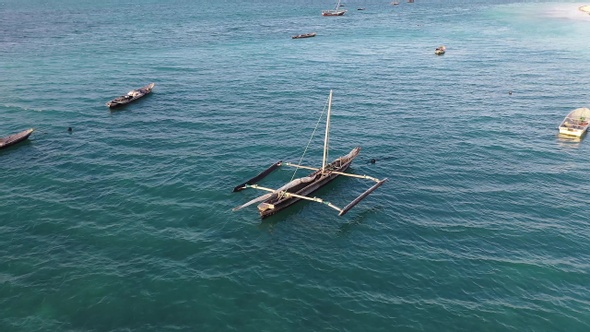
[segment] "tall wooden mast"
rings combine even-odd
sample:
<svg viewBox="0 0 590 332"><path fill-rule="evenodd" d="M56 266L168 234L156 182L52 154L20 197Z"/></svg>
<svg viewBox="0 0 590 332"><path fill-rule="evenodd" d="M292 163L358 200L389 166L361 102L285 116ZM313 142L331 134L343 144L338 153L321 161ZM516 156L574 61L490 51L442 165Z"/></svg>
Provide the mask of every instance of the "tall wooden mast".
<svg viewBox="0 0 590 332"><path fill-rule="evenodd" d="M328 151L329 138L330 120L331 112L332 94L332 90L330 90L329 99L328 110L327 114L326 127L324 143L323 157L322 166L322 173L326 172L325 171L326 162Z"/></svg>

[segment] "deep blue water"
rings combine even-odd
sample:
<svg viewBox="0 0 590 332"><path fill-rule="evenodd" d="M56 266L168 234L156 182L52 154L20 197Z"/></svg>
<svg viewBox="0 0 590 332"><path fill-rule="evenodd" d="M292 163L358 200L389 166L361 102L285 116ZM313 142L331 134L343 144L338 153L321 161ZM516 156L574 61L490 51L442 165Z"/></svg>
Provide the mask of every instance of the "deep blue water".
<svg viewBox="0 0 590 332"><path fill-rule="evenodd" d="M423 1L392 6L386 1L347 1L345 17L320 17L321 10L333 8L331 1L146 1L0 0L0 136L36 127L30 140L0 153L0 331L586 331L590 330L590 183L590 141L558 138L557 125L570 110L590 104L590 17L576 9L584 3ZM254 190L231 194L231 189L278 160L299 161L332 88L334 92L330 156L335 158L359 144L363 150L349 171L390 180L343 217L321 204L302 202L261 223L254 206L234 213L231 209L261 194ZM316 194L341 207L365 190L371 182L341 177ZM104 102L150 82L156 82L153 94L119 111L109 111ZM303 161L309 166L321 164L322 133L316 135ZM264 180L265 186L278 187L292 177L292 169L283 168ZM292 40L291 35L316 31L316 38ZM448 52L439 58L432 53L437 45L445 44Z"/></svg>

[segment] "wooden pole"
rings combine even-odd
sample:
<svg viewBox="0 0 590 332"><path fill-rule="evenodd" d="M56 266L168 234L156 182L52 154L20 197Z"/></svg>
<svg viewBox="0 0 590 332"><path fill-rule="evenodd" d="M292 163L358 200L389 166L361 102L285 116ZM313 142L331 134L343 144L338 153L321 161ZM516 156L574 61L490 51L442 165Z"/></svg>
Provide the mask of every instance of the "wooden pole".
<svg viewBox="0 0 590 332"><path fill-rule="evenodd" d="M356 205L363 199L380 186L386 181L389 179L385 178L374 185L342 209L340 211L339 216L341 216L345 214Z"/></svg>
<svg viewBox="0 0 590 332"><path fill-rule="evenodd" d="M327 115L326 126L324 143L324 147L322 164L322 168L321 169L323 174L325 171L326 162L328 149L329 136L330 120L331 112L332 94L332 90L330 90L329 99L328 110Z"/></svg>

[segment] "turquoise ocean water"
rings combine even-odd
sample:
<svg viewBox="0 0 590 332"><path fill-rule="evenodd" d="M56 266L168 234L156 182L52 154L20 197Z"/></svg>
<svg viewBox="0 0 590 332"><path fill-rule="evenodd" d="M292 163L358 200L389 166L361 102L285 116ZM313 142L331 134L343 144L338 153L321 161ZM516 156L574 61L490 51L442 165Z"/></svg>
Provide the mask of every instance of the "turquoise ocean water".
<svg viewBox="0 0 590 332"><path fill-rule="evenodd" d="M347 0L345 17L320 17L320 10L333 8L333 2L304 0L145 1L0 0L0 136L36 127L30 140L0 153L0 331L590 331L590 141L558 138L557 125L571 109L590 106L590 16L576 10L582 3L417 0L391 7L389 1ZM363 150L349 171L391 180L343 217L321 204L302 202L262 223L254 206L234 213L230 209L259 195L258 191L230 192L233 187L279 160L299 161L332 88L334 92L330 156L340 156L358 144ZM317 194L341 207L368 188L370 182L341 177ZM119 111L109 112L104 102L150 82L156 82L153 94ZM312 142L303 163L314 166L321 162L321 133ZM292 177L292 169L280 169L262 183L276 188ZM316 38L292 40L291 35L316 31ZM448 52L439 58L432 53L437 45L445 44Z"/></svg>

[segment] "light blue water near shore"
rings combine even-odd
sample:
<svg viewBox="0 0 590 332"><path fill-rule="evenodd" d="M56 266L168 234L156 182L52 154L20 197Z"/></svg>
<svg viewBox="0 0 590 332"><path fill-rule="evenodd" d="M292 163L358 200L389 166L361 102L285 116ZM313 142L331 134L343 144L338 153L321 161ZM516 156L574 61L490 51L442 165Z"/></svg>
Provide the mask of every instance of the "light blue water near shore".
<svg viewBox="0 0 590 332"><path fill-rule="evenodd" d="M30 141L0 152L0 331L317 331L590 331L590 222L589 203L590 142L559 139L556 126L570 110L590 105L590 16L576 10L580 3L419 1L392 6L386 1L348 1L345 17L327 18L318 14L333 3L257 1L32 1L0 1L0 135L36 127ZM334 93L330 156L342 155L358 144L364 149L349 171L391 180L343 217L317 203L301 203L261 224L254 207L233 213L230 209L256 196L258 192L231 193L232 188L280 159L298 161L332 88ZM360 180L342 177L317 194L342 207L371 184ZM105 101L150 82L157 83L153 94L119 111L108 112ZM305 157L305 164L321 163L320 134ZM263 184L278 186L292 177L291 170L281 169ZM316 38L292 40L291 35L316 31ZM447 45L447 54L438 58L432 53L439 44Z"/></svg>

